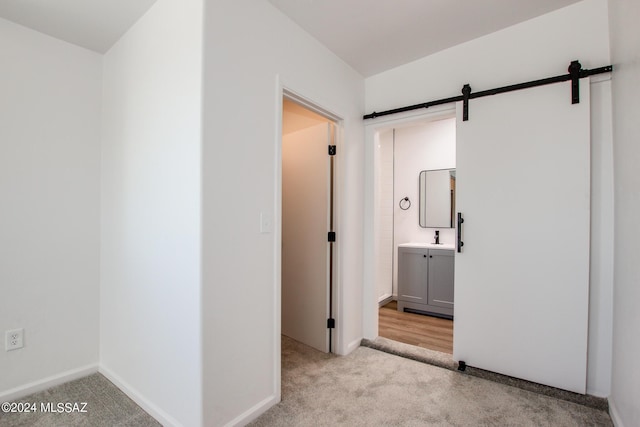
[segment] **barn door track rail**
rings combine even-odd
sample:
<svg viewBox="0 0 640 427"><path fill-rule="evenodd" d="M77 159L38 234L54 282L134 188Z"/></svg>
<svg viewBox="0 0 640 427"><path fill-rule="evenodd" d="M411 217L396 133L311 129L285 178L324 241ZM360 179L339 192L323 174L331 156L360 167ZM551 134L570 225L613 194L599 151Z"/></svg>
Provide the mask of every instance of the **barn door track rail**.
<svg viewBox="0 0 640 427"><path fill-rule="evenodd" d="M446 98L380 112L374 112L363 116L364 120L430 107L455 102L463 101L463 121L467 121L469 117L469 101L472 99L540 86L567 81L571 81L571 103L575 104L580 102L579 95L579 79L590 76L610 72L614 69L612 65L605 66L593 69L583 69L579 61L575 60L570 63L567 74L505 86L473 93L470 84L465 84L462 89L462 95Z"/></svg>

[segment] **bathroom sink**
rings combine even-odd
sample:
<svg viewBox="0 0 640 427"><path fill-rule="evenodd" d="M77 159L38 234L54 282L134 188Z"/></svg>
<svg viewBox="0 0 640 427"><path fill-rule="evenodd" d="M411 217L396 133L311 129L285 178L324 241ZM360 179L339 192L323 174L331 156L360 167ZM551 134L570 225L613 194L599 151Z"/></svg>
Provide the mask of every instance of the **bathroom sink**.
<svg viewBox="0 0 640 427"><path fill-rule="evenodd" d="M402 247L425 248L430 249L434 249L455 250L455 244L444 244L427 243L411 242L407 243L400 244L397 246Z"/></svg>

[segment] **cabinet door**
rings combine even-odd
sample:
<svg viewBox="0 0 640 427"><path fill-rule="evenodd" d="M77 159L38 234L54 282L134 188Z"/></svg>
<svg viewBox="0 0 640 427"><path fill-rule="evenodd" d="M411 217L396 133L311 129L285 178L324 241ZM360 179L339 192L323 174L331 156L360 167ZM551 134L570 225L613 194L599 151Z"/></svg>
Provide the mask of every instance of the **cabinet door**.
<svg viewBox="0 0 640 427"><path fill-rule="evenodd" d="M427 254L429 250L420 248L398 248L398 300L417 303L427 303L427 298L428 262Z"/></svg>
<svg viewBox="0 0 640 427"><path fill-rule="evenodd" d="M437 250L429 250L428 267L428 304L434 306L449 308L453 308L454 302L454 255L453 251Z"/></svg>

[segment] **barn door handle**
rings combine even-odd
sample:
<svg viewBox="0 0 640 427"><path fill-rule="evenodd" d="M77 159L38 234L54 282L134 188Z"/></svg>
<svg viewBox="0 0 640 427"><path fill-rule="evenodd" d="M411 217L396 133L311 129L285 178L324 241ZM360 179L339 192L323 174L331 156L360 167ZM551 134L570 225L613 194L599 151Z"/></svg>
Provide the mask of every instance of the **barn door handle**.
<svg viewBox="0 0 640 427"><path fill-rule="evenodd" d="M459 254L464 243L462 240L462 225L464 222L461 212L457 212L457 251Z"/></svg>

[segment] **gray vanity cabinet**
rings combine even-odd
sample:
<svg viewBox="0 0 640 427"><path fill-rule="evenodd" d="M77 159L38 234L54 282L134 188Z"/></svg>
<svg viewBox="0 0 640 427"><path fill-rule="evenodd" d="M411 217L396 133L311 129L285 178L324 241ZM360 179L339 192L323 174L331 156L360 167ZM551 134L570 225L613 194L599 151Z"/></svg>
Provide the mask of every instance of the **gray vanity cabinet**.
<svg viewBox="0 0 640 427"><path fill-rule="evenodd" d="M434 306L453 309L454 289L453 281L454 279L454 253L450 250L445 250L429 249L428 281L427 302L430 306Z"/></svg>
<svg viewBox="0 0 640 427"><path fill-rule="evenodd" d="M454 274L454 250L410 247L398 247L398 310L402 312L406 309L447 318L453 318Z"/></svg>
<svg viewBox="0 0 640 427"><path fill-rule="evenodd" d="M420 248L399 248L398 259L398 301L404 301L423 304L427 304L428 253L428 249Z"/></svg>

